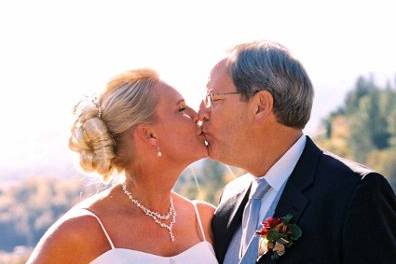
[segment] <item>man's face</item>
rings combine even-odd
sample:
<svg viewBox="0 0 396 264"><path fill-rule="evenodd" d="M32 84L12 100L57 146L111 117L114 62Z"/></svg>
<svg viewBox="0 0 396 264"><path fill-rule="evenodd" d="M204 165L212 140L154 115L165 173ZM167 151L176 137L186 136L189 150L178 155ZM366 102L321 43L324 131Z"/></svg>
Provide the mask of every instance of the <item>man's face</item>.
<svg viewBox="0 0 396 264"><path fill-rule="evenodd" d="M207 92L211 94L211 99L201 103L200 111L200 115L203 120L203 129L208 145L209 157L231 165L238 165L238 158L242 154L248 135L249 120L248 119L248 103L241 99L241 94L237 93L237 89L228 73L225 60L223 60L214 67L211 73L209 81L207 85Z"/></svg>

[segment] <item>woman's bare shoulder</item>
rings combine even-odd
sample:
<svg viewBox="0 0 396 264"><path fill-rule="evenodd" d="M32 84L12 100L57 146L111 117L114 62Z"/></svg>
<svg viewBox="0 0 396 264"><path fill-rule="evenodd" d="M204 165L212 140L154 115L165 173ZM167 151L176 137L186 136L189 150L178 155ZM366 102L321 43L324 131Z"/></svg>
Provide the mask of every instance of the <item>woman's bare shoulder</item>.
<svg viewBox="0 0 396 264"><path fill-rule="evenodd" d="M105 251L110 247L104 234L97 220L92 214L85 210L78 208L73 208L68 212L49 228L39 242L27 263L54 263L54 259L58 263L87 263Z"/></svg>

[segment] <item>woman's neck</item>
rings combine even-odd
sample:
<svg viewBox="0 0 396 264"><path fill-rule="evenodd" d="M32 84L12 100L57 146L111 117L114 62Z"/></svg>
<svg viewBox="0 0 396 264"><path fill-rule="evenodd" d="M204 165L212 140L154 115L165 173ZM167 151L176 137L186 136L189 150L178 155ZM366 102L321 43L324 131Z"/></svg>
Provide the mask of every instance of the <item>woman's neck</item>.
<svg viewBox="0 0 396 264"><path fill-rule="evenodd" d="M129 171L125 173L126 178L124 183L127 191L129 191L136 200L149 209L157 211L161 213L165 213L168 211L170 204L171 191L176 181L182 170L183 169L169 168L164 168L158 169L145 167L144 169Z"/></svg>

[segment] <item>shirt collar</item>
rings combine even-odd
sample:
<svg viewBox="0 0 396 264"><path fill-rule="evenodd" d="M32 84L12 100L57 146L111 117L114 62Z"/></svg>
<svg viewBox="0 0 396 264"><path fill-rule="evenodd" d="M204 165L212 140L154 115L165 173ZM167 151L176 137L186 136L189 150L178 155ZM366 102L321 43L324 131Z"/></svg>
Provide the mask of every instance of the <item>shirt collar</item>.
<svg viewBox="0 0 396 264"><path fill-rule="evenodd" d="M306 136L302 135L287 151L269 170L264 176L258 177L252 176L254 179L252 188L255 189L258 183L261 179L265 179L270 186L278 192L286 182L290 176L296 165L305 147L306 141Z"/></svg>

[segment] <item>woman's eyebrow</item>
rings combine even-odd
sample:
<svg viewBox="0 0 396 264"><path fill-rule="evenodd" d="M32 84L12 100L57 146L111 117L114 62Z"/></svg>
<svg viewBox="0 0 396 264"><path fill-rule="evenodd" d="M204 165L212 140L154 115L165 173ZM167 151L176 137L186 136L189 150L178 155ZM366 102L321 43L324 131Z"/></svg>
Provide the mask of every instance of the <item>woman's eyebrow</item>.
<svg viewBox="0 0 396 264"><path fill-rule="evenodd" d="M179 104L185 101L184 99L179 99L181 100L178 100L176 104L178 105Z"/></svg>

